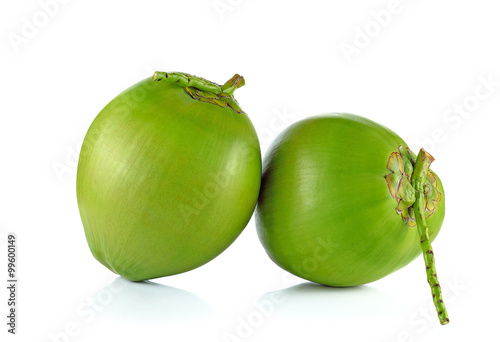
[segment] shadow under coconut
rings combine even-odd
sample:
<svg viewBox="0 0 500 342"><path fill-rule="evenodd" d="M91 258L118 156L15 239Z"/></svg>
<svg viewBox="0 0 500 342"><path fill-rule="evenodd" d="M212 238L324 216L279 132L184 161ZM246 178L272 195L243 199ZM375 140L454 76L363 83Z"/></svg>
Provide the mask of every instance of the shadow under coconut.
<svg viewBox="0 0 500 342"><path fill-rule="evenodd" d="M350 287L331 287L311 282L306 282L281 290L269 292L262 296L258 301L262 303L275 302L274 311L280 315L309 320L337 318L346 318L348 319L363 316L371 316L392 315L396 312L401 311L403 306L399 300L387 293L371 286L365 285Z"/></svg>
<svg viewBox="0 0 500 342"><path fill-rule="evenodd" d="M160 284L149 281L137 282L132 282L127 280L122 277L118 277L110 284L99 291L94 296L98 301L101 292L111 293L111 298L106 305L102 305L104 308L100 314L104 319L129 320L134 322L141 321L164 324L201 319L205 319L213 314L214 310L209 304L195 294L181 289Z"/></svg>

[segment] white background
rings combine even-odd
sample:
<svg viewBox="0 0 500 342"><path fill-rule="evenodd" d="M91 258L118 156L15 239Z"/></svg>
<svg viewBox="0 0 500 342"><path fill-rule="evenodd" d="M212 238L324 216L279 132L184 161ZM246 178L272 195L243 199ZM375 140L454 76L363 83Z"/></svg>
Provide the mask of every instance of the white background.
<svg viewBox="0 0 500 342"><path fill-rule="evenodd" d="M500 89L499 6L493 1L368 0L358 1L296 1L234 0L164 1L33 0L1 2L0 18L2 34L0 150L0 232L18 234L18 335L14 337L6 332L7 307L5 242L3 238L0 259L0 339L11 341L312 341L411 341L498 340L499 295L497 279L499 255L498 172ZM320 287L289 275L271 262L258 241L253 218L236 242L217 258L199 269L146 284L125 282L94 260L87 246L77 207L75 189L76 164L79 148L88 126L103 106L122 90L150 75L156 70L188 72L222 84L236 72L246 77L246 86L236 91L236 98L253 121L265 151L274 137L286 126L308 116L335 111L350 112L366 116L395 130L416 151L424 145L436 158L433 168L443 180L447 198L447 213L441 233L433 245L451 323L440 327L433 309L422 258L382 280L357 288L339 289Z"/></svg>

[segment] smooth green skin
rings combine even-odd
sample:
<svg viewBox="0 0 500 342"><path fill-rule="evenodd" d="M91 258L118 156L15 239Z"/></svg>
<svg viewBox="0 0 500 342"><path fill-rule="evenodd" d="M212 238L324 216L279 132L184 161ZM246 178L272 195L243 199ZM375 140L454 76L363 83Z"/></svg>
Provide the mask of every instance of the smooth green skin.
<svg viewBox="0 0 500 342"><path fill-rule="evenodd" d="M396 211L396 202L390 193L384 176L388 173L387 163L391 153L397 151L400 145L407 146L403 140L389 129L365 118L349 114L328 114L301 121L289 127L274 142L264 160L262 181L256 216L258 235L270 258L282 268L302 278L322 284L341 287L358 285L373 282L403 267L421 254L419 234L416 227L411 228L405 225L401 217ZM430 241L434 240L439 231L444 218L444 193L441 182L438 177L438 189L443 196L435 212L427 219Z"/></svg>
<svg viewBox="0 0 500 342"><path fill-rule="evenodd" d="M247 224L253 212L258 196L261 177L261 158L258 140L254 127L245 113L238 114L234 110L195 100L179 85L146 79L121 93L102 110L93 122L84 141L79 161L77 177L77 200L87 240L94 257L112 271L132 281L138 281L176 274L196 268L216 257L234 241Z"/></svg>

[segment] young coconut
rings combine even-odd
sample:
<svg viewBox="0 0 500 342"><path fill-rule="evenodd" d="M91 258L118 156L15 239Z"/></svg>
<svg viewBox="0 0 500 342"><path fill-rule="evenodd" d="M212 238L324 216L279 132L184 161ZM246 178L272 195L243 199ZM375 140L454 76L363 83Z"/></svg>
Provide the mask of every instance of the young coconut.
<svg viewBox="0 0 500 342"><path fill-rule="evenodd" d="M437 277L431 243L439 232L444 218L445 208L444 192L440 179L429 167L434 158L422 149L416 157L399 136L387 128L363 117L347 114L329 114L303 120L287 128L273 143L264 160L262 184L257 209L256 221L259 237L269 256L280 267L302 278L326 285L339 287L360 285L375 281L405 266L423 252L428 280L441 324L449 323Z"/></svg>
<svg viewBox="0 0 500 342"><path fill-rule="evenodd" d="M231 244L246 226L253 212L258 196L261 177L261 157L258 139L254 127L233 96L234 90L244 85L243 77L236 75L222 86L188 74L156 72L153 77L142 81L121 93L102 110L90 126L82 147L77 171L77 196L80 213L89 247L95 258L112 271L132 281L138 281L181 273L195 268L213 259Z"/></svg>

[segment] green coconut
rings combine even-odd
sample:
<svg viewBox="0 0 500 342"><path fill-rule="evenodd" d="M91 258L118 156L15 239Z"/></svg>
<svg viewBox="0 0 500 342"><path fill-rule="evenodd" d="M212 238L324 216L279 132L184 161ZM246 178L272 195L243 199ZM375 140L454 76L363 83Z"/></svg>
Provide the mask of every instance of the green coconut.
<svg viewBox="0 0 500 342"><path fill-rule="evenodd" d="M261 157L258 139L254 127L233 96L234 90L245 84L243 77L236 75L222 86L188 74L156 72L152 78L145 79L121 93L102 109L89 128L82 146L77 173L77 199L88 245L95 258L112 271L132 281L138 281L171 275L191 270L204 264L217 256L231 244L243 230L252 215L258 196L261 177Z"/></svg>
<svg viewBox="0 0 500 342"><path fill-rule="evenodd" d="M430 244L439 232L445 215L445 200L443 187L439 177L428 168L433 159L424 149L416 156L399 136L388 128L362 117L349 114L328 114L303 120L287 128L273 143L264 160L261 190L257 207L256 223L259 237L270 258L282 268L302 278L325 285L340 287L360 285L376 281L405 266L423 252L429 281L441 323L446 324L448 320L435 270L433 252Z"/></svg>

